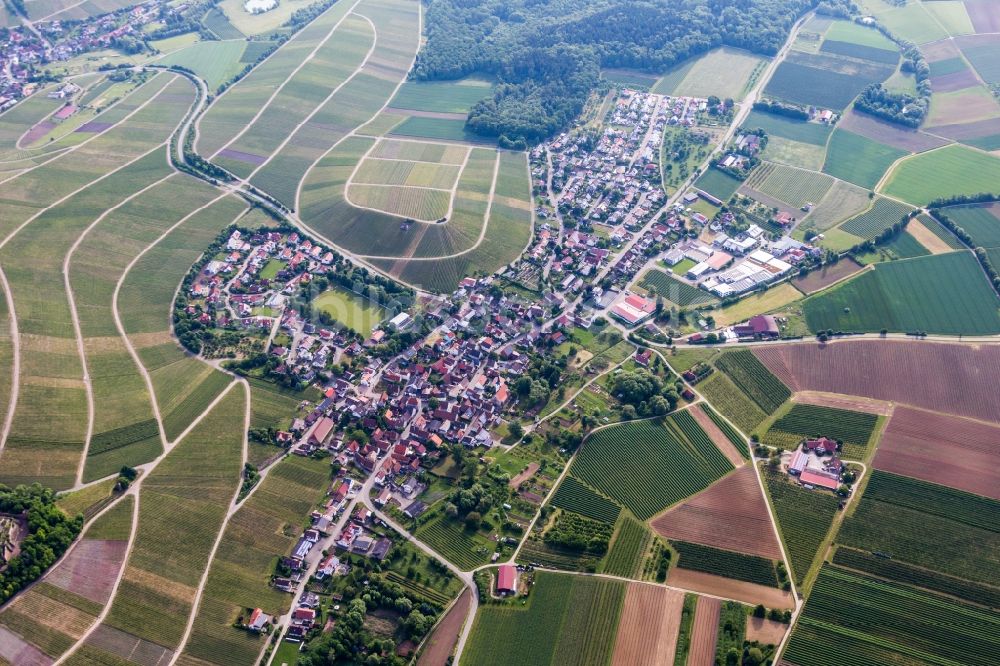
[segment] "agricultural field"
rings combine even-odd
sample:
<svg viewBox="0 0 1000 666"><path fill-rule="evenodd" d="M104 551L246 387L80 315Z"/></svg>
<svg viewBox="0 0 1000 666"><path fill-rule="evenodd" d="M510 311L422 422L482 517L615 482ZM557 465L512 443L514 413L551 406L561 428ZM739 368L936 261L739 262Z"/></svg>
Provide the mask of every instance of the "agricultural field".
<svg viewBox="0 0 1000 666"><path fill-rule="evenodd" d="M612 501L600 495L572 476L566 476L551 498L550 503L554 506L597 520L613 523L617 521L620 511L620 507Z"/></svg>
<svg viewBox="0 0 1000 666"><path fill-rule="evenodd" d="M844 221L863 212L870 207L871 203L868 191L844 181L835 181L827 193L803 219L792 235L797 239L804 240L807 232L811 231L815 234L824 232Z"/></svg>
<svg viewBox="0 0 1000 666"><path fill-rule="evenodd" d="M622 504L642 520L646 520L668 506L706 487L733 467L689 415L680 413L661 420L632 422L604 429L592 435L584 444L571 468L573 475ZM622 447L622 442L628 442L628 449Z"/></svg>
<svg viewBox="0 0 1000 666"><path fill-rule="evenodd" d="M988 249L1000 248L1000 206L993 204L974 206L960 206L948 207L941 209L941 214L946 217L969 234L975 247L982 247Z"/></svg>
<svg viewBox="0 0 1000 666"><path fill-rule="evenodd" d="M802 298L803 294L790 284L785 281L762 292L752 294L713 312L714 318L717 326L726 326L742 322L757 314L779 311Z"/></svg>
<svg viewBox="0 0 1000 666"><path fill-rule="evenodd" d="M833 176L870 190L875 187L892 164L908 153L890 146L881 144L860 135L838 128L832 135L828 148L823 171Z"/></svg>
<svg viewBox="0 0 1000 666"><path fill-rule="evenodd" d="M439 515L422 523L416 531L416 536L462 570L470 570L488 562L490 556L496 548L495 544L477 532L465 529L464 523L448 520Z"/></svg>
<svg viewBox="0 0 1000 666"><path fill-rule="evenodd" d="M250 397L241 386L235 385L216 406L143 481L139 497L140 505L136 537L118 592L102 627L130 634L132 638L168 649L176 649L182 637L184 621L192 611L197 586L209 563L209 556L228 508L238 489L244 431L244 415ZM184 539L176 539L177 524L185 525Z"/></svg>
<svg viewBox="0 0 1000 666"><path fill-rule="evenodd" d="M1000 333L1000 301L985 277L975 257L969 252L955 252L880 264L850 280L806 299L803 304L806 323L813 332L827 330L857 332L887 330L900 332L923 331L928 333L980 335Z"/></svg>
<svg viewBox="0 0 1000 666"><path fill-rule="evenodd" d="M609 574L630 578L635 577L638 571L651 540L651 533L644 523L639 522L627 514L623 514L619 522L616 533L602 567L602 572Z"/></svg>
<svg viewBox="0 0 1000 666"><path fill-rule="evenodd" d="M482 665L519 663L528 666L567 663L598 666L610 660L627 587L622 582L537 571L531 595L526 604L484 604L478 611L461 663ZM537 636L546 636L548 640L537 640Z"/></svg>
<svg viewBox="0 0 1000 666"><path fill-rule="evenodd" d="M814 204L821 201L834 182L828 175L777 164L764 163L749 176L744 187L777 199L795 208L800 208L810 203Z"/></svg>
<svg viewBox="0 0 1000 666"><path fill-rule="evenodd" d="M764 58L739 49L724 47L710 51L680 64L662 77L652 88L652 92L659 94L705 98L713 94L721 99L729 98L738 99L743 97L755 76L759 73L766 62Z"/></svg>
<svg viewBox="0 0 1000 666"><path fill-rule="evenodd" d="M673 663L682 621L682 613L687 606L686 600L689 595L665 587L632 582L628 584L611 661L611 666L660 666Z"/></svg>
<svg viewBox="0 0 1000 666"><path fill-rule="evenodd" d="M736 386L767 414L772 413L790 397L791 393L788 388L763 365L747 350L724 353L715 362L716 367L728 376Z"/></svg>
<svg viewBox="0 0 1000 666"><path fill-rule="evenodd" d="M769 416L723 373L714 373L710 377L699 384L698 389L710 403L745 433L752 433L757 426Z"/></svg>
<svg viewBox="0 0 1000 666"><path fill-rule="evenodd" d="M990 394L988 377L1000 372L1000 347L989 345L977 347L955 344L926 345L917 341L845 340L823 345L809 343L755 348L753 354L795 392L810 390L857 396L902 403L920 408L1000 423L1000 407Z"/></svg>
<svg viewBox="0 0 1000 666"><path fill-rule="evenodd" d="M317 296L313 302L313 306L347 328L355 331L366 337L386 318L386 312L382 307L368 299L339 288L333 288Z"/></svg>
<svg viewBox="0 0 1000 666"><path fill-rule="evenodd" d="M495 85L485 79L467 78L456 81L408 81L402 85L389 104L389 108L413 111L466 115L474 104L492 94Z"/></svg>
<svg viewBox="0 0 1000 666"><path fill-rule="evenodd" d="M838 499L831 494L809 491L790 481L785 474L769 470L762 470L762 474L779 529L788 554L792 575L797 584L801 584L811 567L838 511Z"/></svg>
<svg viewBox="0 0 1000 666"><path fill-rule="evenodd" d="M656 295L678 306L683 307L699 306L717 303L718 299L708 292L681 281L661 270L654 269L647 272L638 283L640 287L650 292L655 291Z"/></svg>
<svg viewBox="0 0 1000 666"><path fill-rule="evenodd" d="M764 90L765 94L789 102L840 111L846 108L867 85L884 81L891 75L895 68L895 61L891 64L851 60L830 54L811 54L792 51L776 70Z"/></svg>
<svg viewBox="0 0 1000 666"><path fill-rule="evenodd" d="M442 189L407 187L384 185L350 184L345 194L347 201L356 207L372 209L402 218L430 223L446 218L449 210L450 191Z"/></svg>
<svg viewBox="0 0 1000 666"><path fill-rule="evenodd" d="M156 60L156 64L167 66L178 66L187 68L206 81L210 92L215 90L242 70L246 63L241 61L247 43L240 41L208 41L196 43L168 54Z"/></svg>
<svg viewBox="0 0 1000 666"><path fill-rule="evenodd" d="M729 200L742 183L737 179L718 169L710 168L694 182L694 186L725 202Z"/></svg>
<svg viewBox="0 0 1000 666"><path fill-rule="evenodd" d="M764 443L789 449L794 448L802 439L810 437L826 437L843 442L843 457L851 459L864 459L873 439L878 423L878 415L807 404L794 404L790 410L775 421L763 438Z"/></svg>
<svg viewBox="0 0 1000 666"><path fill-rule="evenodd" d="M205 660L214 664L237 666L253 662L265 644L261 638L231 626L246 607L259 607L269 614L279 616L288 610L293 597L270 586L269 581L275 557L288 555L295 545L303 520L324 496L330 477L328 466L319 460L289 456L276 465L228 523L215 557L212 561L204 593L195 618L194 630L183 652L186 657Z"/></svg>
<svg viewBox="0 0 1000 666"><path fill-rule="evenodd" d="M746 460L750 458L746 440L729 422L725 420L706 403L701 403L699 406L700 411L707 416L730 442L742 458ZM700 423L704 423L702 419L695 415L695 417Z"/></svg>
<svg viewBox="0 0 1000 666"><path fill-rule="evenodd" d="M851 258L844 258L831 265L827 264L816 270L812 271L805 276L793 279L794 286L807 295L813 294L826 288L839 281L850 277L864 268Z"/></svg>
<svg viewBox="0 0 1000 666"><path fill-rule="evenodd" d="M768 161L806 169L818 170L822 168L826 147L832 128L824 123L803 121L760 111L752 111L743 126L750 129L757 128L765 130L768 135L768 143L761 157Z"/></svg>
<svg viewBox="0 0 1000 666"><path fill-rule="evenodd" d="M838 543L860 550L888 554L897 560L975 582L1000 587L1000 519L1000 502L942 486L879 471L875 471L871 476L860 503L852 516L845 521L837 537Z"/></svg>
<svg viewBox="0 0 1000 666"><path fill-rule="evenodd" d="M793 662L819 665L849 663L956 663L985 666L992 663L1000 644L1000 621L995 614L961 602L893 583L875 581L828 564L822 570L784 653L784 657Z"/></svg>
<svg viewBox="0 0 1000 666"><path fill-rule="evenodd" d="M692 609L692 621L690 643L690 651L684 663L697 664L714 664L718 643L722 605L722 601L716 598L699 595L696 599L696 607Z"/></svg>
<svg viewBox="0 0 1000 666"><path fill-rule="evenodd" d="M781 550L771 525L766 503L760 491L754 471L750 465L744 465L697 495L667 510L652 521L651 526L657 534L671 541L678 540L736 552L754 555L774 560L781 559Z"/></svg>
<svg viewBox="0 0 1000 666"><path fill-rule="evenodd" d="M897 406L881 439L878 451L873 463L876 469L943 485L967 492L1000 500L1000 477L990 462L996 454L996 442L1000 442L1000 427L982 422L901 406Z"/></svg>
<svg viewBox="0 0 1000 666"><path fill-rule="evenodd" d="M923 207L935 199L965 194L970 195L994 190L996 184L1000 179L1000 158L959 145L951 145L943 148L911 157L899 163L890 173L881 191L886 194Z"/></svg>
<svg viewBox="0 0 1000 666"><path fill-rule="evenodd" d="M774 562L768 559L681 541L673 541L672 545L679 555L677 566L684 569L717 575L765 586L778 587L778 579Z"/></svg>

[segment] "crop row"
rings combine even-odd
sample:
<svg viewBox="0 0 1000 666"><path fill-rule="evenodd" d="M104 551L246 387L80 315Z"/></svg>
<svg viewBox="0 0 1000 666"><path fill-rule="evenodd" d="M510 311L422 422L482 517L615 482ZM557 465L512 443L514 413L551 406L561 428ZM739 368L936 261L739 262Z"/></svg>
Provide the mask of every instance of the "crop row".
<svg viewBox="0 0 1000 666"><path fill-rule="evenodd" d="M838 547L833 559L834 564L890 580L961 598L971 602L1000 609L1000 588L982 585L922 568L909 565L905 563L846 547Z"/></svg>
<svg viewBox="0 0 1000 666"><path fill-rule="evenodd" d="M1000 502L992 499L968 493L948 487L876 470L872 476L865 492L865 497L870 499L906 507L943 518L1000 533Z"/></svg>
<svg viewBox="0 0 1000 666"><path fill-rule="evenodd" d="M617 535L612 545L604 565L604 573L628 577L632 577L636 572L648 545L651 535L645 525L626 515L623 519Z"/></svg>
<svg viewBox="0 0 1000 666"><path fill-rule="evenodd" d="M715 424L736 448L737 450L744 459L749 459L749 451L747 447L747 443L737 430L727 420L722 417L706 403L702 403L699 407Z"/></svg>
<svg viewBox="0 0 1000 666"><path fill-rule="evenodd" d="M836 663L895 663L914 661L932 663L959 663L971 666L984 666L995 663L995 656L1000 650L1000 619L997 615L963 603L897 584L876 581L833 566L824 566L803 611L802 624L822 629L821 636L793 637L785 657L796 663L830 663L829 658L818 661L808 658L818 642L829 641L835 644L843 636L868 643L877 650L885 651L877 662L857 662L843 659L839 649L831 651L837 658ZM895 658L884 659L895 652Z"/></svg>
<svg viewBox="0 0 1000 666"><path fill-rule="evenodd" d="M419 528L418 537L429 545L450 561L462 569L469 570L487 561L489 552L476 552L477 549L484 548L467 535L463 526L459 523L452 523L440 516Z"/></svg>
<svg viewBox="0 0 1000 666"><path fill-rule="evenodd" d="M439 591L427 586L419 584L393 571L388 571L385 576L389 581L397 584L415 596L424 598L431 602L443 608L449 603L451 597Z"/></svg>
<svg viewBox="0 0 1000 666"><path fill-rule="evenodd" d="M763 558L676 540L672 545L679 555L678 566L687 569L709 573L776 588L778 581L774 563L770 560Z"/></svg>
<svg viewBox="0 0 1000 666"><path fill-rule="evenodd" d="M623 504L642 520L646 520L668 506L703 489L722 475L719 464L713 459L722 455L716 450L705 458L693 444L682 440L676 429L648 421L623 424L596 432L584 445L573 465L573 474L588 484Z"/></svg>
<svg viewBox="0 0 1000 666"><path fill-rule="evenodd" d="M838 502L835 496L808 491L788 481L785 475L770 471L765 473L764 478L781 534L788 553L793 575L797 582L801 582L812 565L821 544L825 538L838 508Z"/></svg>
<svg viewBox="0 0 1000 666"><path fill-rule="evenodd" d="M911 207L883 197L878 197L870 209L847 221L841 226L842 230L859 237L867 239L873 239L899 221L911 211Z"/></svg>
<svg viewBox="0 0 1000 666"><path fill-rule="evenodd" d="M745 432L752 432L767 416L760 408L723 373L714 373L699 385L699 389L710 402L717 409Z"/></svg>
<svg viewBox="0 0 1000 666"><path fill-rule="evenodd" d="M863 447L867 444L877 424L877 416L873 414L806 404L795 404L791 410L776 421L771 428L787 433L803 436L827 437Z"/></svg>
<svg viewBox="0 0 1000 666"><path fill-rule="evenodd" d="M600 495L572 476L567 476L560 485L552 497L551 502L554 506L583 515L596 520L613 523L617 520L621 508L615 503Z"/></svg>
<svg viewBox="0 0 1000 666"><path fill-rule="evenodd" d="M591 572L596 571L601 556L579 551L561 548L530 537L523 545L518 554L517 561L526 564L534 563L544 567L569 571L584 571Z"/></svg>
<svg viewBox="0 0 1000 666"><path fill-rule="evenodd" d="M738 387L745 393L767 414L771 414L790 397L791 391L774 375L748 350L741 350L723 354L716 361L717 367L728 375Z"/></svg>

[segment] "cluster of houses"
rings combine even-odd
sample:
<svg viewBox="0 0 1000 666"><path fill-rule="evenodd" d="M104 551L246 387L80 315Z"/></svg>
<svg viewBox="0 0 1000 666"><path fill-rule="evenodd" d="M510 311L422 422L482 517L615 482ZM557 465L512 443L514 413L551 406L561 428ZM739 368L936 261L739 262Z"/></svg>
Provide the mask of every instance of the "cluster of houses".
<svg viewBox="0 0 1000 666"><path fill-rule="evenodd" d="M52 64L68 60L76 55L113 46L123 37L131 35L142 35L144 26L161 18L163 13L177 11L162 0L149 1L101 15L72 21L37 21L33 23L34 31L24 26L11 26L0 33L0 111L7 109L20 99L34 93L38 86L33 81L39 69L50 68Z"/></svg>
<svg viewBox="0 0 1000 666"><path fill-rule="evenodd" d="M808 488L821 488L835 492L841 484L840 479L844 464L836 454L839 448L836 441L825 437L820 438L804 440L792 454L787 467L788 474L796 478L801 485Z"/></svg>

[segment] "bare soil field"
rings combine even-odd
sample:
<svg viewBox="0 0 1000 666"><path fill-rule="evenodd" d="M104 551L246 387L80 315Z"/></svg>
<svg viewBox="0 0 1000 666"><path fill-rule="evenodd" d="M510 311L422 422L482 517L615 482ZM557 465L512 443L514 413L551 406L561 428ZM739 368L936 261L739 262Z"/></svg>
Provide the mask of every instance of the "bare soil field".
<svg viewBox="0 0 1000 666"><path fill-rule="evenodd" d="M895 411L884 434L873 464L878 469L951 487L1000 500L1000 469L994 463L1000 451L1000 427L947 415L899 406Z"/></svg>
<svg viewBox="0 0 1000 666"><path fill-rule="evenodd" d="M766 503L752 467L746 465L716 482L700 493L663 513L651 522L653 529L666 539L687 541L738 552L752 554L771 559L781 559L781 551L770 520Z"/></svg>
<svg viewBox="0 0 1000 666"><path fill-rule="evenodd" d="M684 600L684 593L659 586L632 582L628 586L612 659L612 666L656 666L673 663Z"/></svg>
<svg viewBox="0 0 1000 666"><path fill-rule="evenodd" d="M970 123L965 123L941 125L929 129L936 134L960 141L965 140L994 135L1000 133L1000 118L993 118Z"/></svg>
<svg viewBox="0 0 1000 666"><path fill-rule="evenodd" d="M809 343L755 347L753 352L772 372L795 392L810 390L861 396L906 404L922 408L1000 423L1000 400L995 391L996 377L1000 376L1000 344L969 345L922 341L869 339L865 340L841 340L830 343Z"/></svg>
<svg viewBox="0 0 1000 666"><path fill-rule="evenodd" d="M537 471L540 465L536 462L533 462L528 465L526 469L514 477L509 482L509 487L516 490L523 483L532 477Z"/></svg>
<svg viewBox="0 0 1000 666"><path fill-rule="evenodd" d="M691 408L689 412L723 454L735 467L739 468L745 461L735 446L729 439L703 410L698 408Z"/></svg>
<svg viewBox="0 0 1000 666"><path fill-rule="evenodd" d="M110 597L116 579L123 562L127 548L127 541L111 541L84 539L78 543L64 560L46 576L45 581L51 584L102 604L106 603Z"/></svg>
<svg viewBox="0 0 1000 666"><path fill-rule="evenodd" d="M835 264L824 266L817 270L811 272L804 277L794 279L793 284L807 295L820 291L837 282L866 269L852 259L842 259Z"/></svg>
<svg viewBox="0 0 1000 666"><path fill-rule="evenodd" d="M700 596L698 599L693 623L690 649L686 666L715 666L716 647L721 609L721 600L716 598Z"/></svg>
<svg viewBox="0 0 1000 666"><path fill-rule="evenodd" d="M686 590L736 600L752 605L763 604L769 608L790 609L794 608L794 601L790 592L749 582L739 581L711 574L683 569L675 567L670 571L666 584Z"/></svg>
<svg viewBox="0 0 1000 666"><path fill-rule="evenodd" d="M417 666L436 666L446 663L454 648L467 616L471 600L471 593L467 588L445 616L434 632L428 639L424 649L417 661Z"/></svg>
<svg viewBox="0 0 1000 666"><path fill-rule="evenodd" d="M34 645L26 641L17 634L0 625L0 658L15 666L49 666L54 661Z"/></svg>
<svg viewBox="0 0 1000 666"><path fill-rule="evenodd" d="M793 395L792 400L799 403L878 414L884 416L890 415L893 410L892 403L860 397L814 391L803 391Z"/></svg>
<svg viewBox="0 0 1000 666"><path fill-rule="evenodd" d="M916 130L906 129L851 110L847 112L838 124L839 127L886 145L910 152L921 152L941 146L948 142L941 139Z"/></svg>
<svg viewBox="0 0 1000 666"><path fill-rule="evenodd" d="M929 62L937 62L961 56L960 50L953 40L942 40L934 43L921 45L920 50Z"/></svg>
<svg viewBox="0 0 1000 666"><path fill-rule="evenodd" d="M947 243L933 232L918 219L912 218L906 228L906 232L912 236L925 248L932 254L940 254L955 251Z"/></svg>
<svg viewBox="0 0 1000 666"><path fill-rule="evenodd" d="M88 637L85 643L114 654L140 666L158 666L169 663L173 656L173 651L149 641L144 640L104 624L102 624Z"/></svg>
<svg viewBox="0 0 1000 666"><path fill-rule="evenodd" d="M952 92L979 85L979 80L974 72L969 69L931 78L931 82L934 91L941 92Z"/></svg>
<svg viewBox="0 0 1000 666"><path fill-rule="evenodd" d="M763 644L769 644L778 645L790 626L776 621L763 618L757 618L752 616L748 618L746 634L746 640L752 641L756 640Z"/></svg>
<svg viewBox="0 0 1000 666"><path fill-rule="evenodd" d="M977 33L993 33L1000 32L1000 13L997 12L995 5L989 2L972 1L963 3L974 28Z"/></svg>

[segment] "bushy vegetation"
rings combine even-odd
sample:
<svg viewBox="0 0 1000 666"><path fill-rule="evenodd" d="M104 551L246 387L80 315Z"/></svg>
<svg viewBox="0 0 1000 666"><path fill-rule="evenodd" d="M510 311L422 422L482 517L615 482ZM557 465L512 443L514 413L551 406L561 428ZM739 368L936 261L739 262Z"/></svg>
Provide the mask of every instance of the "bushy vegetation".
<svg viewBox="0 0 1000 666"><path fill-rule="evenodd" d="M599 554L606 554L614 526L602 521L595 520L570 512L564 511L557 516L554 523L545 533L543 539L546 544L560 548Z"/></svg>
<svg viewBox="0 0 1000 666"><path fill-rule="evenodd" d="M419 54L412 76L425 80L460 78L478 71L496 76L501 82L492 96L474 106L468 118L469 128L478 133L505 138L511 142L539 140L566 125L581 112L586 97L598 82L600 66L632 68L658 73L681 61L724 44L771 56L778 51L797 16L815 4L810 0L752 0L741 3L722 3L711 0L686 0L668 3L634 2L611 0L595 3L574 0L540 3L524 0L483 0L476 2L433 0L428 6L425 25L428 41Z"/></svg>
<svg viewBox="0 0 1000 666"><path fill-rule="evenodd" d="M36 483L29 486L18 486L12 489L0 483L0 513L26 520L27 534L20 544L20 553L11 559L0 574L0 602L6 601L24 587L39 578L63 554L78 535L83 525L83 515L69 517L55 505L55 492Z"/></svg>
<svg viewBox="0 0 1000 666"><path fill-rule="evenodd" d="M867 86L855 102L856 109L894 123L916 128L921 124L926 113L928 101L907 93L893 92L885 88L879 83L874 83Z"/></svg>

